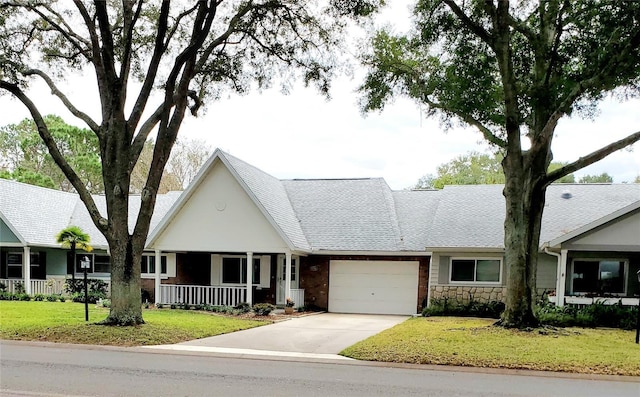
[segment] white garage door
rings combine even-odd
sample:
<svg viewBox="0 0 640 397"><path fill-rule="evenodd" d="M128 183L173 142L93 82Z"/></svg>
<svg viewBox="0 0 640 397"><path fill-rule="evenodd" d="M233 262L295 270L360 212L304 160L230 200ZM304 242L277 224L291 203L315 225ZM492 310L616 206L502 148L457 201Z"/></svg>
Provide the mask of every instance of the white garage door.
<svg viewBox="0 0 640 397"><path fill-rule="evenodd" d="M334 260L330 262L328 308L330 312L349 313L384 314L415 314L417 306L419 267L419 261L362 261Z"/></svg>

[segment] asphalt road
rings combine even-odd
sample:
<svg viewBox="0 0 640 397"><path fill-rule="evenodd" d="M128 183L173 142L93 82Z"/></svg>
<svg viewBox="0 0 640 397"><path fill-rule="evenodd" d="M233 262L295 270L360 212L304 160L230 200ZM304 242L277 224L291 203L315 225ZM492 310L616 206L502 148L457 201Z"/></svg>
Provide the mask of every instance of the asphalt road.
<svg viewBox="0 0 640 397"><path fill-rule="evenodd" d="M181 354L149 353L136 349L110 349L87 347L37 345L3 341L0 345L0 395L5 396L263 396L501 396L640 396L640 381L595 380L519 375L494 374L414 368L393 368L355 363L320 363L277 361Z"/></svg>

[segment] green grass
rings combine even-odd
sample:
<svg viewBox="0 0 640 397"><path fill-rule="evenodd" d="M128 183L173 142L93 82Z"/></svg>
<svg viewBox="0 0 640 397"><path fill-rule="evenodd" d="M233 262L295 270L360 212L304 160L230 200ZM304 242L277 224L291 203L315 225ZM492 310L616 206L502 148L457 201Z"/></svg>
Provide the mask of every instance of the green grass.
<svg viewBox="0 0 640 397"><path fill-rule="evenodd" d="M131 346L170 344L237 331L266 324L269 322L231 318L198 312L177 310L143 310L143 317L146 324L133 327L114 327L95 324L108 316L108 309L98 308L94 305L89 305L89 322L85 323L84 305L81 303L0 301L0 338L4 339L104 345Z"/></svg>
<svg viewBox="0 0 640 397"><path fill-rule="evenodd" d="M640 376L640 347L634 343L636 332L613 329L586 329L582 328L540 329L529 332L501 328L492 325L496 320L447 317L412 318L392 328L349 347L339 354L361 360L499 368L507 368L584 373Z"/></svg>

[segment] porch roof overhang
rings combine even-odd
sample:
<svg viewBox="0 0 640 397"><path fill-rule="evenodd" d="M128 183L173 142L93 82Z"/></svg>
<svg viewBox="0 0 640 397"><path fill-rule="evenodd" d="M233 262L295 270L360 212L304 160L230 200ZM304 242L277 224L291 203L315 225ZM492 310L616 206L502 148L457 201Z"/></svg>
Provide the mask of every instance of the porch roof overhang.
<svg viewBox="0 0 640 397"><path fill-rule="evenodd" d="M27 246L28 244L26 240L19 232L15 227L4 215L0 210L0 218L9 229L18 239L21 245L19 246ZM7 245L7 246L11 243L2 243L3 246Z"/></svg>
<svg viewBox="0 0 640 397"><path fill-rule="evenodd" d="M541 248L548 248L554 250L560 250L563 244L579 237L595 229L603 226L623 216L638 210L640 209L640 200L630 204L596 220L555 238L543 244ZM616 250L615 246L610 249Z"/></svg>

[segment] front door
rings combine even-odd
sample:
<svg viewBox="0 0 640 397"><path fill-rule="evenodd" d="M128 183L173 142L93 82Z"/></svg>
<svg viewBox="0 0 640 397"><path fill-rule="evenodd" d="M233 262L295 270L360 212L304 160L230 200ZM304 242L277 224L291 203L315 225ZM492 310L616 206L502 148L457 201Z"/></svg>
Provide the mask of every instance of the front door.
<svg viewBox="0 0 640 397"><path fill-rule="evenodd" d="M277 277L277 281L276 304L281 305L285 303L286 296L285 295L285 288L286 266L286 259L284 255L278 255ZM299 289L299 258L295 256L292 256L291 265L291 289Z"/></svg>

